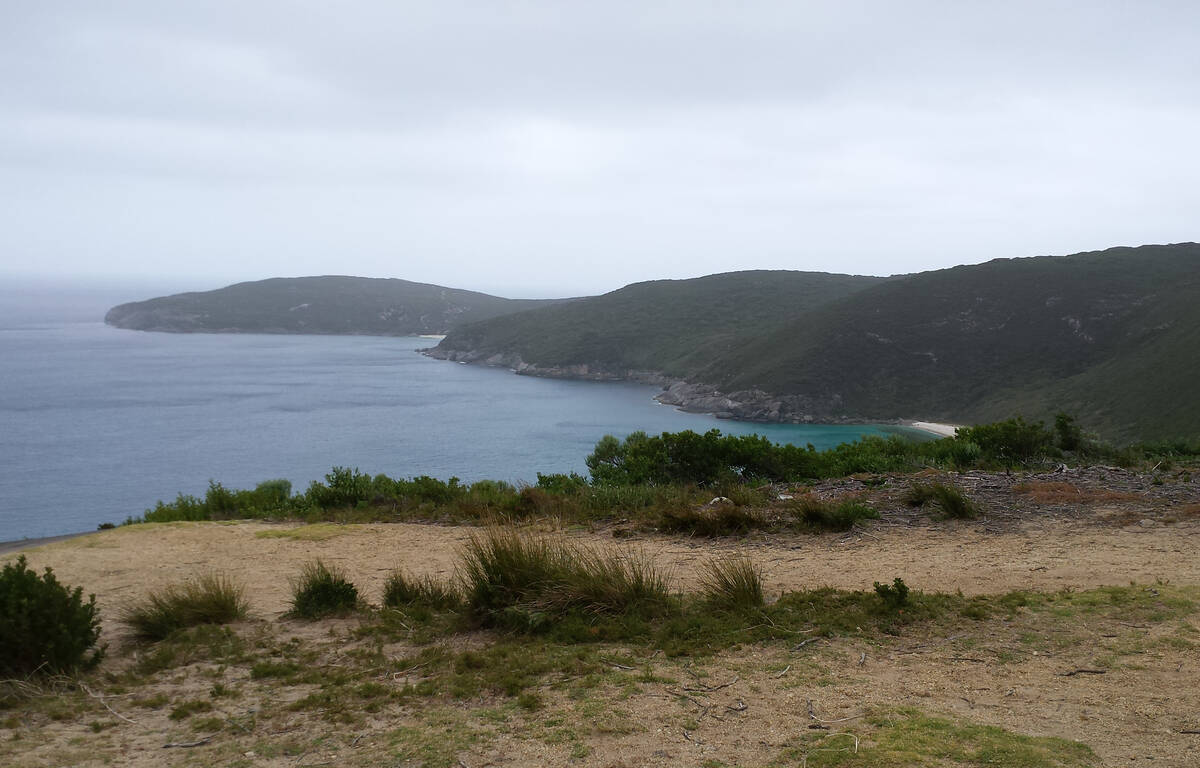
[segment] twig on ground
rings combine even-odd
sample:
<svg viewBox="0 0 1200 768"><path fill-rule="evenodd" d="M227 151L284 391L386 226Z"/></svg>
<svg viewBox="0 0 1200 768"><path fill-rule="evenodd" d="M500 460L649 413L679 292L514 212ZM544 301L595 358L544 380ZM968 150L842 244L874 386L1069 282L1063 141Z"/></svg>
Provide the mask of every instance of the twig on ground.
<svg viewBox="0 0 1200 768"><path fill-rule="evenodd" d="M686 740L697 745L701 746L705 743L698 740L692 738L689 732L685 729L681 729Z"/></svg>
<svg viewBox="0 0 1200 768"><path fill-rule="evenodd" d="M683 690L691 692L710 693L729 687L735 684L739 681L740 677L735 674L734 678L728 682L714 686L702 685L695 687L683 687Z"/></svg>
<svg viewBox="0 0 1200 768"><path fill-rule="evenodd" d="M1084 668L1079 668L1062 673L1060 672L1058 676L1072 677L1080 674L1103 675L1107 673L1107 670Z"/></svg>
<svg viewBox="0 0 1200 768"><path fill-rule="evenodd" d="M80 688L86 692L91 697L97 700L112 714L120 719L133 724L138 724L136 721L117 712L105 701L103 695L99 695L90 690L84 683L78 682Z"/></svg>
<svg viewBox="0 0 1200 768"><path fill-rule="evenodd" d="M173 742L162 745L162 748L189 748L204 745L210 742L214 735L209 735L198 740L189 742Z"/></svg>
<svg viewBox="0 0 1200 768"><path fill-rule="evenodd" d="M781 671L771 676L775 679L779 679L785 676L791 669L791 665L788 665Z"/></svg>
<svg viewBox="0 0 1200 768"><path fill-rule="evenodd" d="M792 647L791 651L797 651L809 644L814 643L820 640L820 638L810 638L805 640L804 640Z"/></svg>
<svg viewBox="0 0 1200 768"><path fill-rule="evenodd" d="M618 662L603 658L600 658L600 661L618 669L630 671L635 669L635 667L630 666L618 663Z"/></svg>

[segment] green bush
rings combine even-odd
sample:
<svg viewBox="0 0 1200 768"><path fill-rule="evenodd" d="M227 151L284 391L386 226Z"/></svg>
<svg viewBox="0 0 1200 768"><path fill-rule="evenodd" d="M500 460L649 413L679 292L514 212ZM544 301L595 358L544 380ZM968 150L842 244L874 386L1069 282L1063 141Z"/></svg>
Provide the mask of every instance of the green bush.
<svg viewBox="0 0 1200 768"><path fill-rule="evenodd" d="M511 527L496 527L470 537L463 551L460 574L465 586L467 603L476 619L485 624L503 623L528 628L570 611L597 613L647 612L661 609L667 602L667 584L665 578L647 557L610 551L601 552L574 546L565 541L527 533Z"/></svg>
<svg viewBox="0 0 1200 768"><path fill-rule="evenodd" d="M930 503L937 507L945 517L956 519L973 519L979 514L975 504L969 499L955 486L936 482L928 484L914 483L900 497L909 506L922 507Z"/></svg>
<svg viewBox="0 0 1200 768"><path fill-rule="evenodd" d="M838 502L824 501L812 496L802 496L793 504L792 509L803 525L813 530L828 531L848 531L857 523L863 520L877 519L881 516L876 510L861 502L854 500L845 500Z"/></svg>
<svg viewBox="0 0 1200 768"><path fill-rule="evenodd" d="M103 656L103 648L97 648L100 631L100 622L93 594L86 603L82 599L82 589L77 587L73 590L57 581L49 567L41 577L28 568L25 556L21 555L17 560L6 564L0 574L0 674L11 676L43 672L57 673L94 667Z"/></svg>
<svg viewBox="0 0 1200 768"><path fill-rule="evenodd" d="M222 574L206 574L149 594L144 601L129 608L122 617L122 622L131 628L138 637L149 640L161 640L184 628L204 624L226 624L245 617L247 608L243 587Z"/></svg>
<svg viewBox="0 0 1200 768"><path fill-rule="evenodd" d="M711 560L705 565L700 578L701 589L705 600L711 606L726 610L740 610L758 608L764 605L764 595L761 572L746 555L732 555Z"/></svg>
<svg viewBox="0 0 1200 768"><path fill-rule="evenodd" d="M348 613L357 608L359 597L357 589L339 568L326 566L322 561L318 560L304 566L301 571L297 580L293 583L292 616L312 620L332 615Z"/></svg>
<svg viewBox="0 0 1200 768"><path fill-rule="evenodd" d="M878 582L874 582L874 590L883 603L885 608L891 611L898 611L907 605L909 600L909 588L900 577L896 577L891 585L882 584Z"/></svg>
<svg viewBox="0 0 1200 768"><path fill-rule="evenodd" d="M739 535L768 526L764 516L731 503L725 503L709 508L698 508L690 507L665 509L660 515L657 527L664 532L677 533L706 537L715 537Z"/></svg>
<svg viewBox="0 0 1200 768"><path fill-rule="evenodd" d="M458 592L450 585L434 580L431 576L415 577L400 569L392 573L385 584L383 599L383 604L388 607L398 608L402 607L419 606L436 609L444 609L456 607L462 602Z"/></svg>
<svg viewBox="0 0 1200 768"><path fill-rule="evenodd" d="M1046 429L1043 422L1027 423L1019 416L1009 420L959 429L956 438L977 445L985 457L1009 466L1018 463L1026 463L1038 458L1042 458L1054 452L1054 434Z"/></svg>

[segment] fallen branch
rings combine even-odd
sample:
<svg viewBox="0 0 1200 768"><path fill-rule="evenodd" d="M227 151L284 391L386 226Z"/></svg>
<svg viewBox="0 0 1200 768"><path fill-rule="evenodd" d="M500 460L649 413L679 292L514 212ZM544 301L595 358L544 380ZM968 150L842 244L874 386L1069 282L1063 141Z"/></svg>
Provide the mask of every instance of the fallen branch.
<svg viewBox="0 0 1200 768"><path fill-rule="evenodd" d="M740 680L739 676L735 674L734 678L728 682L719 685L713 686L702 685L697 687L683 687L683 690L691 692L711 693L731 686L735 684Z"/></svg>
<svg viewBox="0 0 1200 768"><path fill-rule="evenodd" d="M600 661L613 667L619 669L624 670L631 671L636 668L631 666L626 665L604 658L600 658Z"/></svg>
<svg viewBox="0 0 1200 768"><path fill-rule="evenodd" d="M785 676L791 668L791 665L789 665L778 673L771 676L775 679L779 679Z"/></svg>
<svg viewBox="0 0 1200 768"><path fill-rule="evenodd" d="M133 724L137 724L136 721L117 712L104 700L104 696L96 694L80 681L78 684L89 696L97 700L112 714L120 719Z"/></svg>
<svg viewBox="0 0 1200 768"><path fill-rule="evenodd" d="M799 643L792 647L791 651L797 651L809 644L814 643L820 640L820 638L809 638Z"/></svg>
<svg viewBox="0 0 1200 768"><path fill-rule="evenodd" d="M1107 673L1107 670L1084 668L1079 668L1067 672L1061 673L1057 676L1064 676L1069 677L1081 674L1099 675L1103 675Z"/></svg>
<svg viewBox="0 0 1200 768"><path fill-rule="evenodd" d="M190 748L204 745L210 742L214 735L210 735L195 741L189 742L175 742L164 744L161 748Z"/></svg>

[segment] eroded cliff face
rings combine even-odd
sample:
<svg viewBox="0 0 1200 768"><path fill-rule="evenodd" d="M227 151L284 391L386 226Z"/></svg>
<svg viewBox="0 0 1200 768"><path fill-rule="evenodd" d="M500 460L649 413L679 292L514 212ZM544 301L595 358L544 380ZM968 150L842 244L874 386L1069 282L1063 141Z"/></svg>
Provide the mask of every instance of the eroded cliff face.
<svg viewBox="0 0 1200 768"><path fill-rule="evenodd" d="M584 364L564 366L540 366L525 362L517 353L491 353L475 350L456 350L437 347L421 351L429 357L456 362L508 368L517 374L550 378L598 381L633 381L661 386L664 390L654 397L658 402L690 412L711 414L721 418L768 423L877 423L887 420L852 417L843 414L840 398L836 396L823 400L800 395L779 396L757 389L735 391L727 393L710 384L690 382L669 377L658 372L633 370L617 371Z"/></svg>

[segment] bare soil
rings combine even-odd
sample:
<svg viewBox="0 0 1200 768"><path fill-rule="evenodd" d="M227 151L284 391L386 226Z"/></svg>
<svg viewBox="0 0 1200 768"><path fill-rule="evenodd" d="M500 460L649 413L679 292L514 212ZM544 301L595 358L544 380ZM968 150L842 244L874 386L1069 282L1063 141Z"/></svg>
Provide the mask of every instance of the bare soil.
<svg viewBox="0 0 1200 768"><path fill-rule="evenodd" d="M129 692L108 698L99 733L86 720L0 713L0 762L13 765L422 765L500 766L799 765L801 760L779 757L806 735L846 733L838 748L867 733L862 718L868 712L907 706L957 722L998 726L1021 734L1078 740L1095 751L1097 765L1200 766L1200 716L1200 616L1193 613L1178 621L1138 622L1017 618L968 621L950 637L911 631L884 642L850 636L794 647L776 644L731 649L699 662L649 655L633 670L616 663L601 684L583 691L569 682L547 681L542 710L527 712L501 699L400 706L344 727L315 711L278 716L264 732L224 728L203 745L163 748L199 739L160 709L135 709ZM862 590L900 575L913 589L983 595L1018 590L1081 590L1108 585L1200 587L1200 518L1186 513L1200 498L1191 479L1162 485L1101 468L1094 473L1042 478L977 475L959 481L987 510L980 521L940 521L905 508L897 500L908 479L850 479L807 489L820 495L863 494L888 511L881 522L843 535L756 534L742 539L701 540L639 533L616 542L613 527L565 529L560 533L588 545L641 547L671 571L678 590L694 587L698 566L718 551L743 551L764 568L768 593L823 586ZM307 624L285 620L292 576L315 557L345 569L369 601L378 603L384 580L395 567L451 579L458 549L474 529L417 524L384 524L307 527L244 522L130 526L25 550L32 567L52 566L60 580L98 594L110 654L100 671L116 674L146 650L127 640L117 619L122 608L151 590L210 569L227 573L249 586L252 619L237 630L323 643L327 656L354 647L352 618ZM226 669L184 669L136 696L162 692L174 701L204 697L216 678L244 687L241 699L217 702L217 714L233 723L306 690L255 688L255 681ZM413 739L433 740L424 759L401 747ZM380 678L391 685L420 674L410 671ZM388 651L399 658L412 648L394 647ZM455 745L447 759L438 741ZM455 642L484 643L487 638L469 637Z"/></svg>

